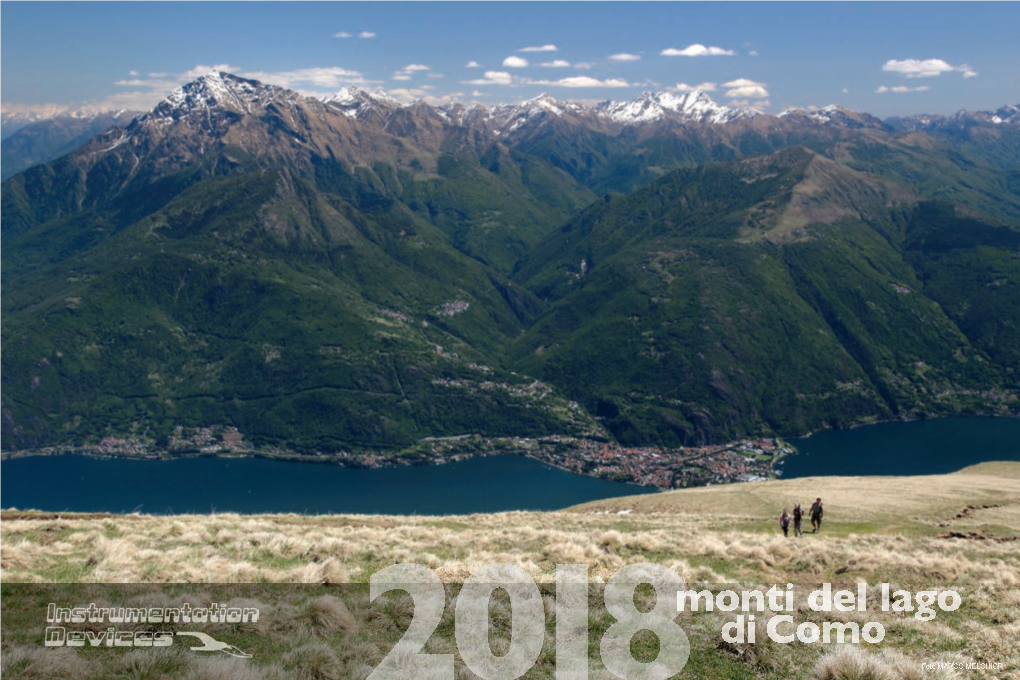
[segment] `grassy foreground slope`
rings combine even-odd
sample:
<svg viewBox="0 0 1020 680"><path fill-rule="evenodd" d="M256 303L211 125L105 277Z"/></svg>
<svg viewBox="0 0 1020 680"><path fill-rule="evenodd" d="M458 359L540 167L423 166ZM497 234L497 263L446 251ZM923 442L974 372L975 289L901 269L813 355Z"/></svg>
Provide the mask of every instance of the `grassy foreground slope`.
<svg viewBox="0 0 1020 680"><path fill-rule="evenodd" d="M4 677L56 677L54 670L86 678L365 678L406 630L414 609L409 597L393 594L372 603L363 584L376 570L399 561L429 565L447 584L447 612L426 647L428 653L455 653L458 679L475 677L455 649L453 602L460 582L482 565L503 561L521 567L541 582L547 617L546 641L536 666L524 677L552 678L555 672L554 565L588 563L593 586L589 614L590 678L611 679L598 659L599 640L614 619L603 609L599 585L625 564L648 561L671 566L690 583L744 583L747 589L790 582L798 585L797 622L882 622L887 635L880 645L776 644L766 638L762 618L757 646L727 645L719 634L729 615L719 612L678 615L692 645L690 661L678 678L734 678L898 680L929 678L1015 678L1020 664L1020 463L991 463L947 475L894 478L811 478L694 489L596 502L553 513L521 512L449 517L244 515L180 516L93 516L4 511L2 527L2 575L5 586ZM17 631L22 615L31 624L40 595L19 582L91 582L75 594L125 603L204 598L222 603L216 583L240 583L246 607L256 602L265 622L231 632L229 642L256 655L245 661L190 654L177 646L154 656L147 649L108 655L53 654ZM877 583L886 582L911 590L951 586L963 595L963 607L926 623L899 612L814 613L801 602L809 590L826 581L846 586L861 581L871 584L870 601L878 601ZM779 537L775 517L781 507L819 494L828 502L825 533L796 540ZM490 643L496 655L509 646L511 606L497 595L490 602ZM921 662L1002 664L979 670L921 671ZM639 660L652 659L659 644L645 632L637 635L631 648ZM98 583L149 583L145 592Z"/></svg>
<svg viewBox="0 0 1020 680"><path fill-rule="evenodd" d="M710 526L717 527L732 522L752 530L760 527L771 529L783 506L792 511L794 503L799 502L807 509L817 496L823 498L826 514L823 528L826 534L845 536L855 532L925 536L948 528L1000 538L1020 533L1020 463L996 462L973 465L953 474L920 476L876 477L816 477L710 487L591 502L572 509L579 512L603 512L635 514L688 514L693 521L707 520ZM962 517L955 516L969 507Z"/></svg>
<svg viewBox="0 0 1020 680"><path fill-rule="evenodd" d="M597 501L554 512L514 512L457 516L307 515L244 515L227 513L171 516L56 513L6 510L0 516L0 573L7 582L210 582L214 583L275 582L323 583L366 582L374 571L399 561L419 562L436 570L446 582L459 582L482 564L514 562L540 580L553 580L556 563L588 563L595 583L637 558L679 567L688 580L717 581L759 579L803 581L838 577L877 580L930 578L1020 585L1020 467L1020 463L977 464L952 474L908 477L820 477L703 487ZM798 542L781 540L777 520L781 509L800 501L806 508L817 495L825 500L826 514L822 535L806 535Z"/></svg>

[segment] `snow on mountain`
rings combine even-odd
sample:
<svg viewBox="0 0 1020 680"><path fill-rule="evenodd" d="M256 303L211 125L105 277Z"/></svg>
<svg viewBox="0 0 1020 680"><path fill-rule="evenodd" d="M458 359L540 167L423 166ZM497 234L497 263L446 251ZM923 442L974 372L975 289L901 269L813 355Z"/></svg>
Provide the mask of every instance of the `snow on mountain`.
<svg viewBox="0 0 1020 680"><path fill-rule="evenodd" d="M686 93L680 94L668 92L644 92L636 99L629 101L607 101L595 106L599 115L614 122L626 124L636 124L662 120L677 120L683 122L694 122L716 124L722 124L743 118L753 118L761 113L753 109L732 108L717 104L706 92L696 89Z"/></svg>
<svg viewBox="0 0 1020 680"><path fill-rule="evenodd" d="M809 123L833 126L850 129L873 128L881 128L885 127L884 123L879 119L869 114L853 111L838 105L833 104L820 109L808 110L798 108L785 110L777 116L789 120L798 120Z"/></svg>
<svg viewBox="0 0 1020 680"><path fill-rule="evenodd" d="M755 109L732 107L717 103L705 91L696 89L688 92L644 92L632 100L604 101L594 105L560 100L546 93L519 103L489 105L452 103L441 106L431 106L420 100L405 104L380 89L372 92L350 86L318 100L309 100L294 91L221 72L205 75L174 90L150 112L139 119L139 123L162 127L176 121L214 120L221 113L248 114L260 112L273 103L292 106L304 101L314 101L349 118L386 129L395 124L395 130L421 130L414 122L432 118L431 126L459 126L483 129L498 137L505 137L531 125L540 125L555 120L607 129L656 123L722 125L767 115ZM1017 106L1007 106L995 111L973 113L961 112L952 116L918 116L884 122L873 116L832 105L818 110L790 109L778 115L789 124L821 125L852 129L866 128L933 129L946 125L981 124L1020 124L1020 111Z"/></svg>
<svg viewBox="0 0 1020 680"><path fill-rule="evenodd" d="M513 132L533 120L539 120L549 117L557 118L568 117L574 117L590 113L590 108L580 103L563 101L558 100L545 92L538 96L520 103L512 104L503 104L487 107L481 107L477 112L476 118L482 118L499 135L505 135Z"/></svg>
<svg viewBox="0 0 1020 680"><path fill-rule="evenodd" d="M66 106L58 105L42 105L38 106L3 106L0 110L0 127L4 138L23 128L38 122L66 119L89 121L101 118L116 120L133 118L139 112L122 110L105 110L94 108L88 108L72 109Z"/></svg>
<svg viewBox="0 0 1020 680"><path fill-rule="evenodd" d="M1020 105L1007 105L993 112L991 120L994 124L1000 124L1004 123L1015 124L1020 124Z"/></svg>
<svg viewBox="0 0 1020 680"><path fill-rule="evenodd" d="M349 117L362 119L374 112L386 114L400 107L401 103L381 89L371 92L352 86L340 90L334 94L321 99L326 105L343 113Z"/></svg>
<svg viewBox="0 0 1020 680"><path fill-rule="evenodd" d="M962 130L974 125L1011 126L1020 125L1020 105L1007 105L993 111L973 111L962 110L949 116L935 115L921 115L898 118L892 118L887 121L894 128L900 130L930 131L941 130Z"/></svg>
<svg viewBox="0 0 1020 680"><path fill-rule="evenodd" d="M238 114L252 114L274 102L294 104L302 97L291 90L222 72L213 72L176 88L150 112L138 120L142 123L168 124L177 121L190 121L194 119L207 119L216 114L227 112Z"/></svg>
<svg viewBox="0 0 1020 680"><path fill-rule="evenodd" d="M990 123L994 125L1015 125L1020 124L1020 106L1016 105L1007 105L993 111L981 111L975 112L961 111L951 117L950 120L955 121L970 121L986 123Z"/></svg>
<svg viewBox="0 0 1020 680"><path fill-rule="evenodd" d="M469 125L473 121L483 121L498 135L508 135L532 122L556 118L578 121L588 120L611 125L638 125L660 121L687 123L723 124L737 120L753 118L761 114L757 110L726 107L716 103L703 91L696 90L683 94L667 92L645 92L634 100L606 101L593 105L559 100L546 93L517 104L502 104L486 107L475 105L466 108L453 105L447 108L448 113L458 112L458 119Z"/></svg>

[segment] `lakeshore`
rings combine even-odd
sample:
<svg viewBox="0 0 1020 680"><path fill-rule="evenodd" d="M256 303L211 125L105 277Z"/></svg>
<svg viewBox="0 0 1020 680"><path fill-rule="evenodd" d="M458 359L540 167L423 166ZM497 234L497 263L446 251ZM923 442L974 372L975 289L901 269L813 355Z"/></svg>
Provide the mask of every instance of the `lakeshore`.
<svg viewBox="0 0 1020 680"><path fill-rule="evenodd" d="M601 439L558 436L535 438L485 438L475 435L424 439L414 447L403 451L382 453L320 452L304 454L273 447L253 447L235 428L196 428L171 439L169 448L161 449L135 438L107 438L91 446L61 446L2 453L2 461L28 457L77 455L110 460L163 461L194 458L259 458L281 461L338 465L345 468L373 470L400 467L442 465L488 456L523 456L557 469L576 474L659 489L667 489L774 478L776 463L795 452L784 440L772 438L746 439L724 444L669 449L656 447L624 447Z"/></svg>
<svg viewBox="0 0 1020 680"><path fill-rule="evenodd" d="M488 511L554 509L588 500L685 487L702 487L782 477L792 479L825 475L862 476L936 474L991 460L1020 460L1020 418L969 417L937 420L881 423L865 428L827 431L789 443L771 439L746 440L723 445L668 450L621 447L603 440L558 437L487 439L471 436L425 440L412 450L387 455L338 453L314 455L249 447L242 437L209 429L200 435L210 444L196 448L194 438L185 440L189 449L160 453L124 440L108 439L99 447L12 452L4 455L3 505L54 511L130 511L138 507L161 512L366 512L459 514ZM94 501L89 491L98 487L115 489L107 504Z"/></svg>

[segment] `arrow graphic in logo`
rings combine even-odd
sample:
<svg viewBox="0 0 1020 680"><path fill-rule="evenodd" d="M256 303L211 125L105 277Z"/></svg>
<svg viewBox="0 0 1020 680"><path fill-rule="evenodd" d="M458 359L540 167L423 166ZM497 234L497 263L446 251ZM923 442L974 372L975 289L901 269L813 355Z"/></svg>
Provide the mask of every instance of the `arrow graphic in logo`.
<svg viewBox="0 0 1020 680"><path fill-rule="evenodd" d="M221 651L231 656L242 658L251 658L252 655L242 651L235 646L216 640L206 633L198 632L188 632L182 631L175 634L179 636L181 635L194 636L202 643L202 646L193 646L189 648L192 651L201 651L212 652Z"/></svg>

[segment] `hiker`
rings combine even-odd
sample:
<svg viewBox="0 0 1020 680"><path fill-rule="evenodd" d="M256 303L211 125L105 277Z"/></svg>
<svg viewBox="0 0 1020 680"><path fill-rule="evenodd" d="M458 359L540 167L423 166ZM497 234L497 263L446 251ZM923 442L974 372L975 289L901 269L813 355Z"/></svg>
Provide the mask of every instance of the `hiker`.
<svg viewBox="0 0 1020 680"><path fill-rule="evenodd" d="M813 528L813 533L818 533L821 528L823 513L823 505L820 498L816 498L816 500L810 509L811 521Z"/></svg>
<svg viewBox="0 0 1020 680"><path fill-rule="evenodd" d="M786 508L784 508L780 517L780 525L784 534L784 537L788 537L788 534L791 518Z"/></svg>
<svg viewBox="0 0 1020 680"><path fill-rule="evenodd" d="M802 536L802 526L803 510L800 503L796 503L793 511L794 529L794 536L797 537Z"/></svg>

